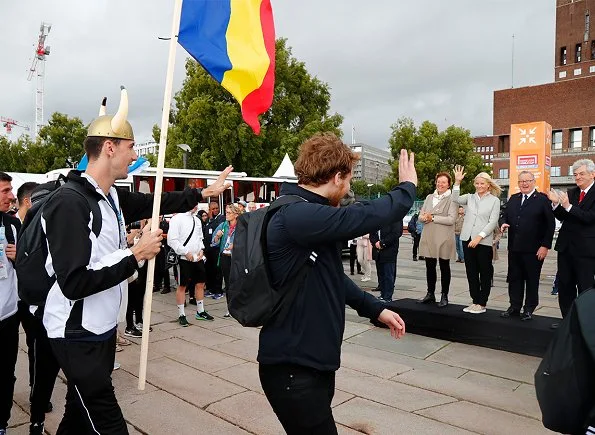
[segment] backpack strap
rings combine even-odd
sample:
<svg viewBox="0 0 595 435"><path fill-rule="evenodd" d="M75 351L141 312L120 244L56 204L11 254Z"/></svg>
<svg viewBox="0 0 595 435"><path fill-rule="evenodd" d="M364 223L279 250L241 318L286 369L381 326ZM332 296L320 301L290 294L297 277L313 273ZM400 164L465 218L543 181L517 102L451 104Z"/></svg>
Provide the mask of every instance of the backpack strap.
<svg viewBox="0 0 595 435"><path fill-rule="evenodd" d="M66 188L75 192L84 197L88 204L90 208L93 217L92 222L92 230L96 237L98 237L101 231L102 225L102 214L97 200L97 196L93 196L84 185L76 182L67 182L60 188Z"/></svg>
<svg viewBox="0 0 595 435"><path fill-rule="evenodd" d="M299 290L302 286L309 272L316 262L318 255L315 251L311 251L305 259L301 267L294 278L281 289L277 291L285 290L282 296L279 300L268 322L283 320L287 315ZM292 203L301 202L308 202L306 199L298 195L284 195L279 197L270 205L265 218L262 234L262 245L264 249L264 259L268 269L266 246L266 236L268 224L273 215L283 207ZM270 278L270 271L268 271L270 281L273 282Z"/></svg>

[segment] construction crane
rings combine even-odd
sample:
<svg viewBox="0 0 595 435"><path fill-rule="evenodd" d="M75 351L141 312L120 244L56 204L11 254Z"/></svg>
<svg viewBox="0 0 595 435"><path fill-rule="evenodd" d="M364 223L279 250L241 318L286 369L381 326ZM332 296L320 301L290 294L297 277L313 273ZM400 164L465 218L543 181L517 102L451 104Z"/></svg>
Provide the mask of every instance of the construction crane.
<svg viewBox="0 0 595 435"><path fill-rule="evenodd" d="M5 117L0 117L0 123L6 130L6 134L11 134L13 127L17 126L22 128L28 132L31 128L27 125L21 123L13 119Z"/></svg>
<svg viewBox="0 0 595 435"><path fill-rule="evenodd" d="M36 138L43 123L43 108L44 86L45 64L46 58L50 53L50 47L45 45L45 41L51 29L51 24L42 21L40 28L40 32L36 49L32 64L29 71L28 79L30 82L35 72L37 76L36 105L35 134Z"/></svg>

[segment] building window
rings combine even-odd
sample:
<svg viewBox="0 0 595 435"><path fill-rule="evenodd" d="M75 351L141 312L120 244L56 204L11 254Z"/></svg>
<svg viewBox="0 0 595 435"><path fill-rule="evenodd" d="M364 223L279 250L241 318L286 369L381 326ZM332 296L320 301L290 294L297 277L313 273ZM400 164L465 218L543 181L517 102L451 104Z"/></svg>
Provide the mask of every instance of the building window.
<svg viewBox="0 0 595 435"><path fill-rule="evenodd" d="M574 175L573 172L573 167L571 164L568 169L568 176L572 176Z"/></svg>
<svg viewBox="0 0 595 435"><path fill-rule="evenodd" d="M562 168L558 166L555 167L551 167L551 171L550 175L553 176L560 176L561 172L560 169Z"/></svg>
<svg viewBox="0 0 595 435"><path fill-rule="evenodd" d="M560 71L559 74L559 78L566 78L567 74L566 71Z"/></svg>
<svg viewBox="0 0 595 435"><path fill-rule="evenodd" d="M590 26L590 15L588 10L585 14L585 32L584 37L585 35L585 41L588 41Z"/></svg>
<svg viewBox="0 0 595 435"><path fill-rule="evenodd" d="M591 43L591 60L595 60L595 40L592 40Z"/></svg>
<svg viewBox="0 0 595 435"><path fill-rule="evenodd" d="M575 76L580 75L581 75L582 71L582 69L580 68L576 68L578 69L574 69L574 74Z"/></svg>
<svg viewBox="0 0 595 435"><path fill-rule="evenodd" d="M499 179L508 179L508 170L507 168L503 168L499 170Z"/></svg>
<svg viewBox="0 0 595 435"><path fill-rule="evenodd" d="M552 134L552 149L554 150L558 150L562 149L562 131L558 130L559 131L553 131Z"/></svg>
<svg viewBox="0 0 595 435"><path fill-rule="evenodd" d="M581 62L582 46L582 44L578 43L580 44L576 44L575 49L575 61L576 63Z"/></svg>
<svg viewBox="0 0 595 435"><path fill-rule="evenodd" d="M560 52L560 65L562 65L562 66L567 64L567 48L565 47L561 47Z"/></svg>
<svg viewBox="0 0 595 435"><path fill-rule="evenodd" d="M582 147L582 130L580 129L570 130L570 147L573 149L581 149Z"/></svg>
<svg viewBox="0 0 595 435"><path fill-rule="evenodd" d="M590 129L589 146L589 147L594 148L595 148L595 127L591 127Z"/></svg>

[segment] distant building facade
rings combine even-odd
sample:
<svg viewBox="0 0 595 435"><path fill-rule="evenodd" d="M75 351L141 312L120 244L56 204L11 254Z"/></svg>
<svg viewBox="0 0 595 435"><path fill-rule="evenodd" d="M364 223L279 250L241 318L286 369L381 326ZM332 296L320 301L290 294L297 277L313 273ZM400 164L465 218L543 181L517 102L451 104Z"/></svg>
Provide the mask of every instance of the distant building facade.
<svg viewBox="0 0 595 435"><path fill-rule="evenodd" d="M391 153L363 143L358 143L350 145L353 152L360 154L361 158L356 164L353 171L353 179L366 181L367 183L380 184L384 178L388 177L391 173L391 168L389 162L392 158Z"/></svg>
<svg viewBox="0 0 595 435"><path fill-rule="evenodd" d="M595 159L595 112L592 108L595 100L595 29L591 29L591 11L595 12L595 0L557 0L556 9L556 31L554 76L554 82L540 85L494 91L493 122L493 136L474 138L476 150L486 147L493 151L492 163L494 179L507 191L509 184L510 125L538 121L544 121L552 125L551 164L551 185L562 188L574 185L574 179L571 168L574 161L584 158ZM483 155L488 152L478 151Z"/></svg>
<svg viewBox="0 0 595 435"><path fill-rule="evenodd" d="M158 153L159 147L157 143L153 141L146 141L148 142L138 143L134 145L134 149L137 154L137 155L142 156L149 154L153 154L157 155Z"/></svg>

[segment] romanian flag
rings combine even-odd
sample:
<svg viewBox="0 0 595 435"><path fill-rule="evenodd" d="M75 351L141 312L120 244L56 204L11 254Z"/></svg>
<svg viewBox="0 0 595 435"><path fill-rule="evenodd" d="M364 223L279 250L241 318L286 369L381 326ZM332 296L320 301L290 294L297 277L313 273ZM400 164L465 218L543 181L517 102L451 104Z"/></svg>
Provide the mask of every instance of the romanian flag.
<svg viewBox="0 0 595 435"><path fill-rule="evenodd" d="M229 91L240 104L243 118L257 135L260 131L259 115L267 111L272 104L274 87L275 53L275 35L272 8L269 0L183 0L178 41L194 59L198 61L223 87Z"/></svg>

